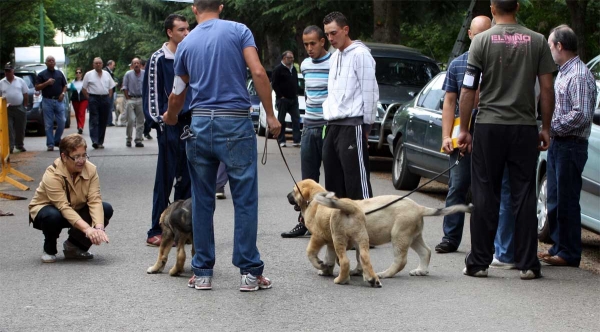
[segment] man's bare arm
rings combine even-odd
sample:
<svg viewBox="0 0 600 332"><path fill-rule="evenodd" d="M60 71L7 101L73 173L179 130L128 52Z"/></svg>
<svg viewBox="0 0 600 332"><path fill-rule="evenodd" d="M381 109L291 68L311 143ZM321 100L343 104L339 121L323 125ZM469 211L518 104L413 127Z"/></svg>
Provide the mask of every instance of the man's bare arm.
<svg viewBox="0 0 600 332"><path fill-rule="evenodd" d="M550 129L555 103L553 83L553 77L552 73L542 75L538 75L538 79L540 87L540 107L542 119L542 128L539 134L540 145L538 149L544 151L549 148L550 140Z"/></svg>
<svg viewBox="0 0 600 332"><path fill-rule="evenodd" d="M184 106L188 87L187 86L189 82L189 75L184 75L182 76L175 76L175 81L173 86L173 90L169 96L168 102L168 106L167 111L163 115L163 120L166 124L171 125L175 125L177 122L177 117L179 113L180 113ZM185 87L181 86L182 84L186 85Z"/></svg>
<svg viewBox="0 0 600 332"><path fill-rule="evenodd" d="M450 153L454 150L453 147L451 135L452 135L452 129L454 125L455 114L457 98L457 92L446 92L444 99L442 114L442 148L446 153Z"/></svg>

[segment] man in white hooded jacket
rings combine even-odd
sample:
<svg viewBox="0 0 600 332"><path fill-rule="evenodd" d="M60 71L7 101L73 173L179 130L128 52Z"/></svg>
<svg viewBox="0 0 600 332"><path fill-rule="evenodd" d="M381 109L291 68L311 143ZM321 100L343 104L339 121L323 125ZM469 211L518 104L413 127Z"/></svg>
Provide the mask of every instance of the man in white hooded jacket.
<svg viewBox="0 0 600 332"><path fill-rule="evenodd" d="M332 46L338 50L331 55L328 83L328 96L323 105L323 114L327 124L325 138L323 144L323 163L325 175L325 187L329 190L335 192L337 197L344 197L352 199L365 199L373 196L370 181L369 161L367 135L376 115L376 104L379 98L378 86L375 76L375 62L368 49L360 40L352 41L349 36L349 27L345 16L339 12L333 12L324 17L323 21L325 33Z"/></svg>

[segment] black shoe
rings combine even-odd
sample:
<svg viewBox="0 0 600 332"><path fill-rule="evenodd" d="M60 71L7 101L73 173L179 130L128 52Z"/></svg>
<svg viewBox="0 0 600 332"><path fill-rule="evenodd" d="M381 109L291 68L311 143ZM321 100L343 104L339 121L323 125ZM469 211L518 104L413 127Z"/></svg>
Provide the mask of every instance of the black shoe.
<svg viewBox="0 0 600 332"><path fill-rule="evenodd" d="M144 137L149 140L151 140L153 137L149 134L144 134Z"/></svg>
<svg viewBox="0 0 600 332"><path fill-rule="evenodd" d="M300 223L298 223L291 231L287 232L281 233L281 237L286 238L290 238L303 236L307 234L307 233L310 234L304 224Z"/></svg>
<svg viewBox="0 0 600 332"><path fill-rule="evenodd" d="M135 147L144 147L144 144L140 142L136 142L138 143L135 143Z"/></svg>
<svg viewBox="0 0 600 332"><path fill-rule="evenodd" d="M449 253L457 251L457 248L459 248L448 241L442 241L442 242L438 244L435 248L435 251L438 253Z"/></svg>
<svg viewBox="0 0 600 332"><path fill-rule="evenodd" d="M131 147L132 146L131 142L126 142L126 147Z"/></svg>
<svg viewBox="0 0 600 332"><path fill-rule="evenodd" d="M107 124L107 127L113 127L116 125L114 123L111 123Z"/></svg>
<svg viewBox="0 0 600 332"><path fill-rule="evenodd" d="M216 198L219 199L226 199L226 197L224 187L219 187L221 188L217 188L216 193Z"/></svg>
<svg viewBox="0 0 600 332"><path fill-rule="evenodd" d="M83 132L83 131L80 127L78 130L78 134L80 134L80 136Z"/></svg>
<svg viewBox="0 0 600 332"><path fill-rule="evenodd" d="M98 145L99 146L97 143L93 143L92 146L94 149L98 149Z"/></svg>

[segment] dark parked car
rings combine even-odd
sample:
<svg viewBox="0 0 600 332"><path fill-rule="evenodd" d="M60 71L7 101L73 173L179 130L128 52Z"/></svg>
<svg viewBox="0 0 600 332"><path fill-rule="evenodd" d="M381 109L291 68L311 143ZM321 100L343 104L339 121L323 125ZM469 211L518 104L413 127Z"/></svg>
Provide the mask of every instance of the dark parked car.
<svg viewBox="0 0 600 332"><path fill-rule="evenodd" d="M259 122L260 99L256 91L253 80L250 78L248 81L247 86L247 90L250 96L250 100L252 109L251 116L255 131L258 130Z"/></svg>
<svg viewBox="0 0 600 332"><path fill-rule="evenodd" d="M40 91L36 91L34 86L35 84L36 72L32 70L22 69L15 69L15 75L23 79L26 83L29 89L28 94L29 96L27 112L27 131L36 133L39 135L44 135L45 133L43 116L41 108L41 103L42 97Z"/></svg>
<svg viewBox="0 0 600 332"><path fill-rule="evenodd" d="M435 176L448 168L449 156L440 151L442 144L442 132L441 125L443 100L446 92L442 89L445 78L447 72L441 72L430 81L412 100L401 107L399 111L395 113L391 122L391 133L387 135L387 141L393 156L393 162L392 179L395 189L411 190L417 187L421 176L431 178ZM437 179L444 183L448 183L448 174L446 173Z"/></svg>
<svg viewBox="0 0 600 332"><path fill-rule="evenodd" d="M440 70L436 62L432 59L421 54L418 50L400 45L373 43L364 43L370 50L376 64L375 74L379 88L379 101L377 105L377 112L375 122L372 126L368 139L372 149L379 149L387 145L386 136L391 133L391 120L398 109L413 98Z"/></svg>

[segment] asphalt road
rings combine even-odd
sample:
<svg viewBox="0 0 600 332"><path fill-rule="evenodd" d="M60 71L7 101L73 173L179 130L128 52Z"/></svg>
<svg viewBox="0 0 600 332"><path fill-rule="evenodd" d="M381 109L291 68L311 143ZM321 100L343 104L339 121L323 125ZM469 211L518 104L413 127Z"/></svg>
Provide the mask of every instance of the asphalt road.
<svg viewBox="0 0 600 332"><path fill-rule="evenodd" d="M469 247L470 237L467 224L459 252L443 255L432 253L429 277L410 277L407 272L418 265L417 255L410 251L406 269L391 279L382 279L382 289L369 288L360 277L353 277L349 285L334 285L332 277L320 277L304 256L308 238L282 239L279 233L293 228L297 216L285 198L293 184L274 141L270 139L267 165L259 165L259 249L266 265L265 274L273 280L274 288L251 293L239 293L239 272L231 263L233 224L233 205L227 188L228 199L218 201L215 216L216 265L212 291L198 291L185 287L190 274L189 256L183 277L170 277L168 273L149 275L144 271L157 260L157 248L145 246L146 232L150 226L151 202L157 154L156 140L144 140L145 148L125 148L125 127L108 128L105 150L88 150L91 160L99 169L103 198L114 206L115 213L107 230L111 243L91 248L96 258L87 262L65 261L60 251L56 264L41 263L43 234L27 225L27 205L45 169L58 156L58 152L45 152L45 137L26 137L26 147L30 151L13 156L13 167L35 178L30 191L23 192L0 182L0 191L25 196L29 200L15 201L0 200L0 210L13 212L16 216L0 218L0 331L231 331L248 330L271 331L460 331L473 330L502 331L597 331L600 320L600 278L591 272L574 268L544 267L542 280L521 281L517 271L491 270L488 278L480 279L463 276L464 256ZM432 249L442 237L442 218L428 217L425 224L424 235L426 242ZM375 271L386 269L393 257L390 244L370 250ZM432 207L443 207L443 194L417 193L410 197L419 203ZM374 194L400 194L384 176L372 176ZM299 149L290 147L283 150L296 179L300 178ZM373 168L382 170L388 167L380 161L373 161ZM260 161L264 140L259 138L257 155ZM59 240L59 244L67 238L65 230ZM167 270L173 265L172 252Z"/></svg>

